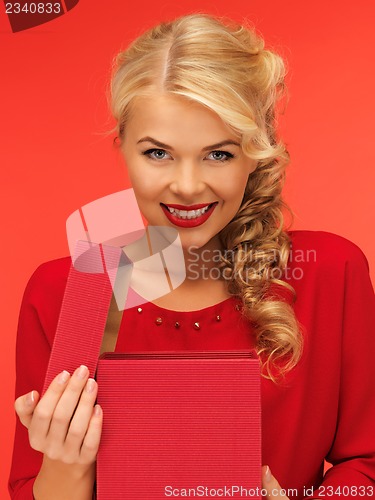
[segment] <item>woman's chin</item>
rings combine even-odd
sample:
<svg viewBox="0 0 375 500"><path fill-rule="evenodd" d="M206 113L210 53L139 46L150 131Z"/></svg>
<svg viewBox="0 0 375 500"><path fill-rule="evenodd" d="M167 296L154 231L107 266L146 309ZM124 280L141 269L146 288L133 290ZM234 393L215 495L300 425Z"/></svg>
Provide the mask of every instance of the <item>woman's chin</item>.
<svg viewBox="0 0 375 500"><path fill-rule="evenodd" d="M204 238L189 238L185 235L180 233L181 246L185 254L192 254L196 253L197 255L201 253L205 250L217 250L221 249L219 241L218 236L214 236L214 237L210 239Z"/></svg>

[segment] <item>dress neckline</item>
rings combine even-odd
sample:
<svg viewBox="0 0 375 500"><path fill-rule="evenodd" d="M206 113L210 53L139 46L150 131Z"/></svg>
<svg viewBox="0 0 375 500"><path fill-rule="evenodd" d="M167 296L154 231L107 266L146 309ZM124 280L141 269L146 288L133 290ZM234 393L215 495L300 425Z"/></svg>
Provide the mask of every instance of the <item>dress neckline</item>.
<svg viewBox="0 0 375 500"><path fill-rule="evenodd" d="M200 309L196 309L187 311L183 311L164 308L153 303L154 302L149 302L141 307L146 307L154 310L155 311L159 311L165 315L171 314L172 315L180 315L178 316L186 315L184 316L192 315L196 316L197 314L208 313L215 311L215 312L221 310L225 308L232 303L236 304L241 302L240 298L235 296L231 296L217 303Z"/></svg>

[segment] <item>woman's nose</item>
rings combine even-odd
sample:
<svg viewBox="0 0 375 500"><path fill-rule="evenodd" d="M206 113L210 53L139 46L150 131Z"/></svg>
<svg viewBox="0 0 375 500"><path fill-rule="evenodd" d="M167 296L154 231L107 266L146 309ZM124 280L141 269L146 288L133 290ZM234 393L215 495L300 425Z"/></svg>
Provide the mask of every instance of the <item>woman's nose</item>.
<svg viewBox="0 0 375 500"><path fill-rule="evenodd" d="M203 177L202 166L193 162L184 162L177 166L174 170L172 179L169 186L171 191L175 194L187 200L194 201L205 189L206 183Z"/></svg>

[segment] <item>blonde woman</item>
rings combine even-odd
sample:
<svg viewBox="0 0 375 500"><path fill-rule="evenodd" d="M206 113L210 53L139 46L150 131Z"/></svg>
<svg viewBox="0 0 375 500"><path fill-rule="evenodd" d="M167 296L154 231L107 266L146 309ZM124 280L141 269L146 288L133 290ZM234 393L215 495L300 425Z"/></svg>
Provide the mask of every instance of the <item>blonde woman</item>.
<svg viewBox="0 0 375 500"><path fill-rule="evenodd" d="M251 28L203 14L194 14L158 25L138 38L116 59L111 86L111 108L117 123L117 137L140 209L150 225L173 227L179 231L186 262L186 279L182 285L169 294L143 306L141 315L135 308L124 311L116 351L256 348L262 364L263 484L269 498L279 498L282 486L294 498L310 498L372 496L375 483L375 400L372 396L375 379L374 297L365 256L353 243L331 233L285 230L281 192L288 153L276 133L275 106L283 92L285 71L281 57L269 50ZM42 399L40 395L71 259L64 258L40 265L28 284L21 309L17 347L18 362L16 410L19 416L10 482L11 498L36 499L89 499L94 495L95 461L100 439L103 411L95 403L98 386L83 366L71 374L64 372L55 379ZM334 465L323 477L323 466L325 458Z"/></svg>

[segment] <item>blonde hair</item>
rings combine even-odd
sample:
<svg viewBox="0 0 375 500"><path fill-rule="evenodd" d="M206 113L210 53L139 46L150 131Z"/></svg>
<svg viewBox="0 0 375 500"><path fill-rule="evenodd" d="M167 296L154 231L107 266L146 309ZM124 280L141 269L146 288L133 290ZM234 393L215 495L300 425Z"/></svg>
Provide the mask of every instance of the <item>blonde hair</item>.
<svg viewBox="0 0 375 500"><path fill-rule="evenodd" d="M127 49L117 55L111 82L110 95L112 113L117 122L117 132L121 141L135 98L142 96L151 96L160 92L185 97L201 104L214 111L241 139L241 146L245 155L257 161L257 168L249 177L241 206L236 216L219 234L225 249L232 250L223 255L221 265L223 277L227 278L229 292L242 298L244 314L253 322L257 337L256 348L262 362L264 376L275 380L275 373L285 373L297 364L302 352L302 336L292 307L275 292L276 287L293 291L291 286L273 274L274 269L285 271L290 251L290 239L284 228L283 210L286 206L281 197L285 169L289 156L283 143L277 139L275 128L275 106L284 89L285 66L280 56L264 48L264 41L249 27L205 14L190 14L169 22L164 22L142 34Z"/></svg>

